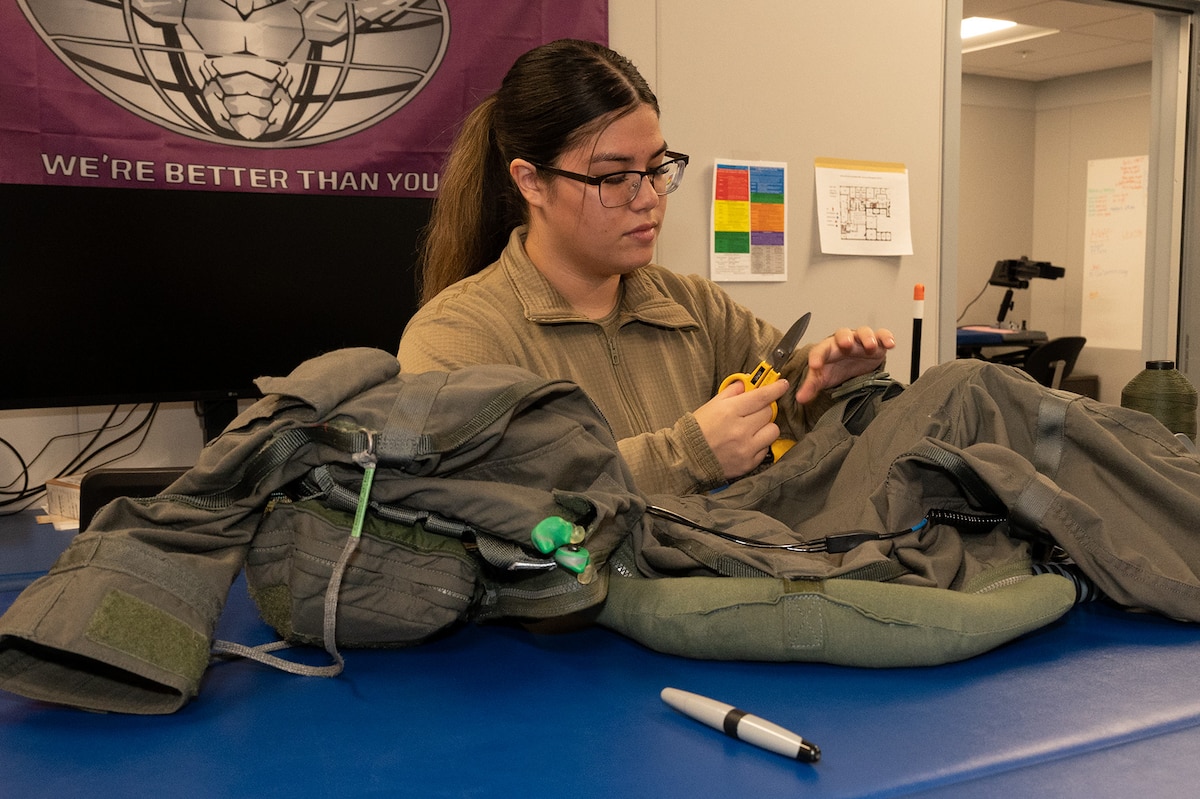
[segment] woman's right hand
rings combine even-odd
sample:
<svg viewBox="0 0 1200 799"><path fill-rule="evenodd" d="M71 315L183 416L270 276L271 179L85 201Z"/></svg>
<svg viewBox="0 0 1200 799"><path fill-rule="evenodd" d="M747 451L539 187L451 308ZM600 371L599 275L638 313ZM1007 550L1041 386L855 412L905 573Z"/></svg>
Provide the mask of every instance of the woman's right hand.
<svg viewBox="0 0 1200 799"><path fill-rule="evenodd" d="M783 378L748 391L742 382L734 382L694 412L694 416L711 449L724 470L726 479L733 480L742 477L760 466L767 456L771 445L779 438L780 429L772 420L772 403L779 401L789 390L789 383Z"/></svg>

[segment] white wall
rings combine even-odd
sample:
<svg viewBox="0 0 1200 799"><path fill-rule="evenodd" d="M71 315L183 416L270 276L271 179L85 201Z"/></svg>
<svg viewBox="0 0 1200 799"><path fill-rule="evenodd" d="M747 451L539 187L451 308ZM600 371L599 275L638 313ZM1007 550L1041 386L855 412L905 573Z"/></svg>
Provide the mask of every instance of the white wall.
<svg viewBox="0 0 1200 799"><path fill-rule="evenodd" d="M1038 260L1045 257L1033 250L1035 123L1035 85L1029 82L964 75L962 89L959 212L956 313L959 324L990 324L996 321L1005 289L986 285L996 261L1027 255ZM1030 319L1030 291L1016 291L1013 298L1015 306L1005 320L1018 322Z"/></svg>
<svg viewBox="0 0 1200 799"><path fill-rule="evenodd" d="M925 283L928 298L922 362L927 367L937 358L938 321L933 314L938 294L945 3L941 0L806 2L763 0L737 4L707 0L610 0L610 43L635 61L659 94L663 107L663 128L670 142L694 158L684 188L671 197L668 224L661 242L659 261L676 271L707 274L712 164L717 157L782 161L789 163L788 216L789 277L785 284L728 284L734 297L782 328L808 309L815 313L810 338L851 323L890 327L901 341L891 360L893 374L908 380L913 284ZM813 160L816 156L902 162L909 168L914 256L871 258L821 255L815 226ZM189 404L166 406L145 449L123 465L190 465L202 446L202 434ZM56 435L90 429L98 423L98 408L81 411L0 411L0 435L29 457ZM0 450L0 483L15 475L15 460ZM65 462L70 455L46 456L48 464ZM61 441L54 452L72 449L75 441Z"/></svg>
<svg viewBox="0 0 1200 799"><path fill-rule="evenodd" d="M664 132L671 145L693 156L684 188L673 194L657 260L678 272L707 274L713 164L715 158L784 161L789 167L787 227L789 272L787 283L725 283L734 297L777 326L785 327L804 311L814 311L810 338L844 325L889 326L901 341L889 362L894 375L906 381L909 375L913 285L925 283L928 301L923 337L923 366L935 363L938 325L932 314L938 292L942 126L944 3L939 0L882 3L871 0L819 3L767 0L735 5L714 0L610 0L610 44L637 62L659 95ZM816 156L898 162L908 165L914 251L913 256L877 258L822 255L816 226L813 161ZM652 41L646 31L658 30Z"/></svg>

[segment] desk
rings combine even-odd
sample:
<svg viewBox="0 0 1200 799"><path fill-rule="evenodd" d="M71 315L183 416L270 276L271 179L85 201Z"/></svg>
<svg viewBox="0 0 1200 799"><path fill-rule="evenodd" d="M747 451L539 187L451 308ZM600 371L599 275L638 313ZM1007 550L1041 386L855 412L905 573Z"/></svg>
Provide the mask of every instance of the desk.
<svg viewBox="0 0 1200 799"><path fill-rule="evenodd" d="M1014 365L1021 365L1029 351L1038 344L1045 343L1048 339L1046 332L1021 329L1015 330L985 326L965 326L956 329L957 358L975 358ZM983 354L984 348L1010 348L1009 352L990 357ZM1011 348L1020 348L1015 351Z"/></svg>
<svg viewBox="0 0 1200 799"><path fill-rule="evenodd" d="M932 668L873 670L823 665L706 662L661 655L602 628L552 636L504 627L468 627L431 644L399 651L346 651L346 672L334 679L296 677L242 660L211 665L198 698L172 716L100 715L52 707L0 692L0 768L8 795L27 797L125 796L220 797L250 796L595 797L631 796L986 797L1000 795L1193 797L1200 782L1200 696L1195 689L1200 660L1200 627L1089 604L1027 637L969 661ZM822 746L823 760L815 765L800 764L731 739L667 709L657 695L668 684L712 696L794 729ZM217 636L252 644L272 639L238 580L219 626ZM0 593L0 607L7 607L17 593Z"/></svg>

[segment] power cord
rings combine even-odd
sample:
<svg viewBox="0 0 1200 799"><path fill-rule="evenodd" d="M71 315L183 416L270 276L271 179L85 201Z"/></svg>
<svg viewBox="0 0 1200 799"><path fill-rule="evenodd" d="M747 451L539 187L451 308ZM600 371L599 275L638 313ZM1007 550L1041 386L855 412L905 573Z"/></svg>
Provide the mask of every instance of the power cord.
<svg viewBox="0 0 1200 799"><path fill-rule="evenodd" d="M983 296L991 282L988 281L975 297L967 304L963 311L956 320L956 325L958 325L962 320L971 306Z"/></svg>
<svg viewBox="0 0 1200 799"><path fill-rule="evenodd" d="M140 405L131 407L120 420L114 423L120 406L114 406L100 426L91 430L62 434L51 437L33 458L27 461L20 451L9 441L0 436L0 446L9 451L18 463L18 474L0 489L0 510L0 515L11 515L26 509L40 498L46 490L46 483L32 484L32 469L54 444L62 439L91 437L68 462L57 470L53 477L60 478L86 468L99 468L133 455L144 445L159 409L159 403L153 403L139 421L130 429L108 442L99 443L105 433L118 431L130 421ZM140 431L141 436L132 449L99 462L95 460L109 450L137 436Z"/></svg>

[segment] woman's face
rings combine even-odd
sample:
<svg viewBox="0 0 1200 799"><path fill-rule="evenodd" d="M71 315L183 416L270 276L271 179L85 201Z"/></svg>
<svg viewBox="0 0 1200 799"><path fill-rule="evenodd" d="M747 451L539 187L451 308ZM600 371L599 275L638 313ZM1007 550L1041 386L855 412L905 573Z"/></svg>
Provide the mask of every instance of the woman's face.
<svg viewBox="0 0 1200 799"><path fill-rule="evenodd" d="M627 273L650 263L665 213L666 197L657 195L647 179L643 181L632 203L612 208L601 205L598 188L572 179L544 174L548 185L545 201L531 211L528 247L535 263L544 270L570 270L579 278L595 281ZM565 170L596 177L624 170L646 170L662 164L666 148L656 112L649 106L642 106L605 126L596 137L588 137L579 145L566 151L554 166Z"/></svg>

